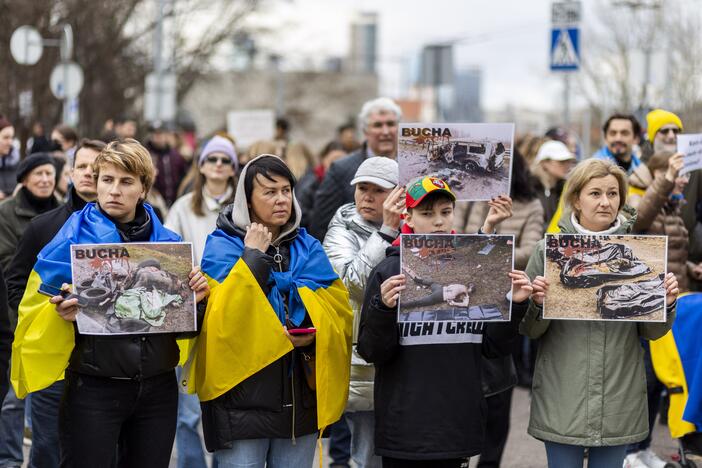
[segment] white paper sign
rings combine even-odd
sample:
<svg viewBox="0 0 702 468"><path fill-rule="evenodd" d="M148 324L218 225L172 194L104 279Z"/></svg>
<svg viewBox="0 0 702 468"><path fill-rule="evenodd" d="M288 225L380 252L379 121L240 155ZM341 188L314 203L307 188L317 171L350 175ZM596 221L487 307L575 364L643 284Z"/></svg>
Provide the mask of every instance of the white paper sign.
<svg viewBox="0 0 702 468"><path fill-rule="evenodd" d="M245 111L230 111L227 115L227 125L228 133L234 136L238 147L247 148L252 144L261 140L272 140L274 136L275 124L275 112L272 110L247 110Z"/></svg>
<svg viewBox="0 0 702 468"><path fill-rule="evenodd" d="M684 165L680 172L680 175L697 170L702 169L702 134L680 134L677 138L677 151L684 154Z"/></svg>

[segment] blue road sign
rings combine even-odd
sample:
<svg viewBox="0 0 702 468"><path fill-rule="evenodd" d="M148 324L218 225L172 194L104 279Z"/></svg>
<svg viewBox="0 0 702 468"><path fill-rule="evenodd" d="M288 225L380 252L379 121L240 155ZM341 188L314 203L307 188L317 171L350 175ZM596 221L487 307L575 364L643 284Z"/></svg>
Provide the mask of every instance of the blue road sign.
<svg viewBox="0 0 702 468"><path fill-rule="evenodd" d="M551 71L578 71L580 63L580 52L579 29L572 27L565 27L552 29L551 36L550 67Z"/></svg>

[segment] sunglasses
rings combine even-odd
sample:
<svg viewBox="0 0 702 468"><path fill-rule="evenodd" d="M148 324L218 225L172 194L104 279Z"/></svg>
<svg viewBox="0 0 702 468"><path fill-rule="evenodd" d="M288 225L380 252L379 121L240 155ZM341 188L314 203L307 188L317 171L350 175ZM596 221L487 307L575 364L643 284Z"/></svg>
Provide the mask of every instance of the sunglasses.
<svg viewBox="0 0 702 468"><path fill-rule="evenodd" d="M674 135L678 135L679 134L681 130L679 128L675 127L671 127L669 128L663 128L658 131L658 132L663 134L665 135L672 131Z"/></svg>
<svg viewBox="0 0 702 468"><path fill-rule="evenodd" d="M224 165L229 165L233 164L231 158L225 157L210 156L206 157L205 161L212 164L216 164L220 162Z"/></svg>

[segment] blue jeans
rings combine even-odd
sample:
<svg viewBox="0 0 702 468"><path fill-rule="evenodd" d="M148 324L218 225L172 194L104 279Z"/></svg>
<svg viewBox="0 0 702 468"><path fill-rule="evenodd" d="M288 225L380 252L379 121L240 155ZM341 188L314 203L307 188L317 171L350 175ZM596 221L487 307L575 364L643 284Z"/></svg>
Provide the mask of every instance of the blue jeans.
<svg viewBox="0 0 702 468"><path fill-rule="evenodd" d="M219 450L214 453L219 468L310 468L313 463L318 433L297 437L294 446L291 439L250 439L234 441L232 449Z"/></svg>
<svg viewBox="0 0 702 468"><path fill-rule="evenodd" d="M583 468L585 446L569 445L546 441L545 444L549 468ZM621 468L626 454L627 445L621 445L617 446L595 447L589 447L588 462L588 468Z"/></svg>
<svg viewBox="0 0 702 468"><path fill-rule="evenodd" d="M58 424L58 416L61 399L65 388L65 381L61 380L46 388L32 394L30 409L32 421L32 444L29 463L29 468L47 468L58 467L60 458Z"/></svg>
<svg viewBox="0 0 702 468"><path fill-rule="evenodd" d="M382 465L382 459L374 454L374 432L375 420L373 411L359 411L357 412L346 412L345 416L351 432L351 457L358 468L380 468Z"/></svg>
<svg viewBox="0 0 702 468"><path fill-rule="evenodd" d="M25 420L25 402L17 398L11 385L2 404L0 416L0 468L11 467L20 467L23 463L23 443Z"/></svg>
<svg viewBox="0 0 702 468"><path fill-rule="evenodd" d="M340 420L330 426L329 445L329 455L333 466L342 466L349 467L348 463L350 458L350 453L351 435L348 424L343 414Z"/></svg>
<svg viewBox="0 0 702 468"><path fill-rule="evenodd" d="M200 435L198 428L200 423L201 415L201 410L198 396L179 393L178 402L178 416L176 434L177 464L178 468L207 468L207 465ZM178 366L176 373L179 382L181 377L182 368Z"/></svg>

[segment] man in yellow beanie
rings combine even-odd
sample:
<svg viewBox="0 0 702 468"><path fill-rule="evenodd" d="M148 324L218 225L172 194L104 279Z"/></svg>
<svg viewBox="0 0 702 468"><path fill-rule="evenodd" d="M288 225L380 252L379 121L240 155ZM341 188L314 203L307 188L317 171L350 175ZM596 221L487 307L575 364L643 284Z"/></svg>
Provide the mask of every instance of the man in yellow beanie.
<svg viewBox="0 0 702 468"><path fill-rule="evenodd" d="M683 129L683 125L681 119L674 113L660 109L656 109L648 113L646 118L647 122L647 130L648 138L652 145L654 153L664 151L675 152L677 147L677 136Z"/></svg>

